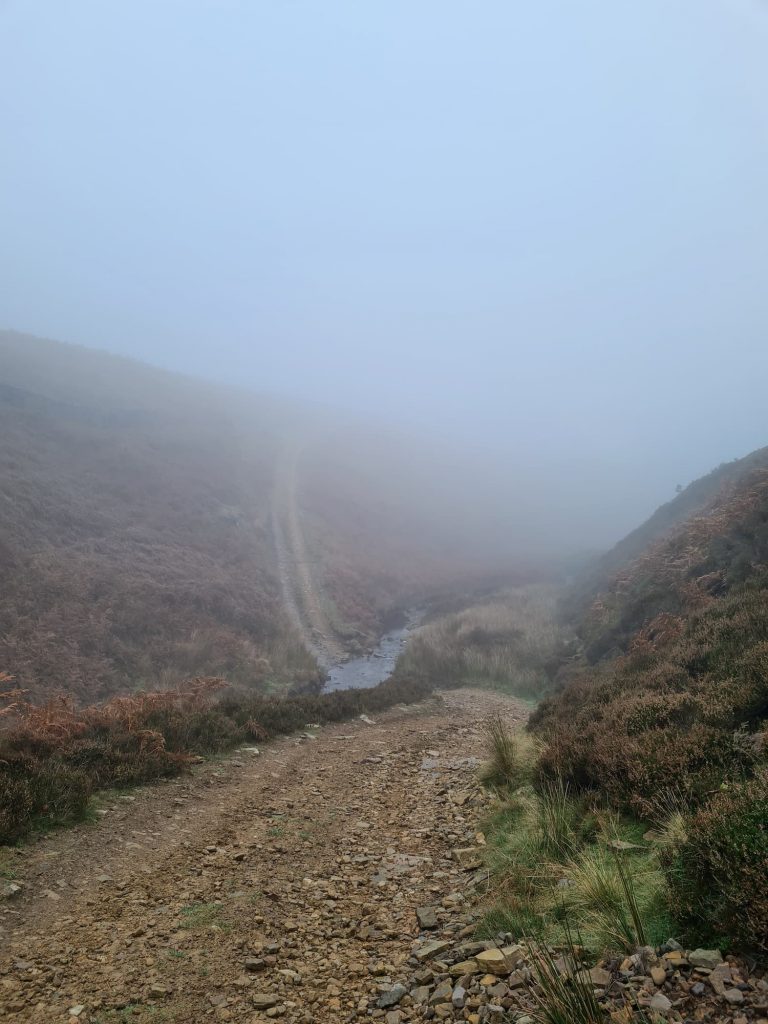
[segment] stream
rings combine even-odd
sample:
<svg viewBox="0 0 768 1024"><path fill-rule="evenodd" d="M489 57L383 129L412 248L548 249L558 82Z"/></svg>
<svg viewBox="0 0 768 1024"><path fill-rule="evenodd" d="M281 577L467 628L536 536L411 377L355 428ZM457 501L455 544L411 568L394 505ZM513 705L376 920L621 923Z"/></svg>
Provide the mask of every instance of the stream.
<svg viewBox="0 0 768 1024"><path fill-rule="evenodd" d="M370 654L333 665L328 671L328 676L322 692L354 688L370 688L382 682L390 676L409 636L417 626L422 616L421 612L409 614L407 624L390 631L383 636L376 647Z"/></svg>

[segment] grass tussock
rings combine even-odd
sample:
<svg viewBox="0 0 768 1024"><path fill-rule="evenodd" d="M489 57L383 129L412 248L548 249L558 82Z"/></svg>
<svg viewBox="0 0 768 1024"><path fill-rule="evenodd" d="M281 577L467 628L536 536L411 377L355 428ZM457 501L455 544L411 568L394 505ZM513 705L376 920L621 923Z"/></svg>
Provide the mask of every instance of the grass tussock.
<svg viewBox="0 0 768 1024"><path fill-rule="evenodd" d="M571 650L572 639L556 619L557 587L545 585L530 585L502 591L483 603L437 619L423 626L411 639L398 664L399 671L428 680L436 686L482 685L500 689L523 697L536 698L551 688L554 676L561 661Z"/></svg>
<svg viewBox="0 0 768 1024"><path fill-rule="evenodd" d="M196 756L214 754L244 743L260 741L305 727L307 722L329 723L425 698L431 691L425 684L402 679L390 680L368 690L349 690L287 698L232 690L219 678L197 678L173 690L112 698L103 705L77 708L70 696L59 696L39 705L29 702L22 691L7 689L0 698L0 844L18 841L39 825L45 827L85 817L91 796L96 790L132 786L186 771Z"/></svg>
<svg viewBox="0 0 768 1024"><path fill-rule="evenodd" d="M546 944L533 942L528 944L537 979L537 986L533 991L538 1004L533 1018L540 1024L605 1024L605 1015L594 993L594 988L588 976L578 969L579 951L568 929L563 959L574 968L564 972Z"/></svg>
<svg viewBox="0 0 768 1024"><path fill-rule="evenodd" d="M513 731L501 715L496 715L489 720L486 729L486 749L487 759L483 767L481 775L484 783L490 786L506 789L516 789L531 781L536 754L536 742L529 734L519 731Z"/></svg>

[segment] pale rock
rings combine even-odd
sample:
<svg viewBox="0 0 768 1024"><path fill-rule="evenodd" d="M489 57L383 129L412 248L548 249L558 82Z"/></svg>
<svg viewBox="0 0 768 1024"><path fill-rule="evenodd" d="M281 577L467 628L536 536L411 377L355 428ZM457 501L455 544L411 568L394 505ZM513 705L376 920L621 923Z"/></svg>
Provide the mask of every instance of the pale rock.
<svg viewBox="0 0 768 1024"><path fill-rule="evenodd" d="M414 955L419 961L424 962L434 958L442 952L450 948L452 942L444 940L431 940L422 944L414 951Z"/></svg>
<svg viewBox="0 0 768 1024"><path fill-rule="evenodd" d="M712 970L722 962L722 956L719 950L698 948L688 954L688 961L693 966Z"/></svg>
<svg viewBox="0 0 768 1024"><path fill-rule="evenodd" d="M610 984L612 977L611 973L602 967L597 966L591 969L588 973L592 984L597 987L605 988Z"/></svg>
<svg viewBox="0 0 768 1024"><path fill-rule="evenodd" d="M650 975L655 985L659 986L663 985L666 980L666 972L663 967L657 967L659 966L650 968Z"/></svg>
<svg viewBox="0 0 768 1024"><path fill-rule="evenodd" d="M267 1010L276 1006L279 1000L275 995L263 993L255 994L251 997L251 1003L256 1009L263 1010Z"/></svg>

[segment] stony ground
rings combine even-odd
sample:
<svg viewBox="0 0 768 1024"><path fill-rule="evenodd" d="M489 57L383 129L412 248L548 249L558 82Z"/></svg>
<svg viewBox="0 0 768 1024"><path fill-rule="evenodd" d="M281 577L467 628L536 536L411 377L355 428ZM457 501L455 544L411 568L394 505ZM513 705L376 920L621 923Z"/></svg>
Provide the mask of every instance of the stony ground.
<svg viewBox="0 0 768 1024"><path fill-rule="evenodd" d="M532 965L526 952L505 935L475 940L485 880L480 827L489 799L477 784L478 757L483 753L484 721L500 710L511 723L525 719L525 709L510 698L476 691L454 691L414 707L296 735L198 768L192 776L105 799L96 820L4 854L0 860L0 1020L38 1024L230 1021L251 1024L349 1022L388 1024L441 1020L477 1024L533 1024ZM768 980L715 950L686 951L674 944L592 966L588 981L601 1002L606 1024L639 1021L768 1024Z"/></svg>
<svg viewBox="0 0 768 1024"><path fill-rule="evenodd" d="M525 718L524 708L507 697L458 690L414 708L398 708L370 722L359 720L281 740L196 769L195 775L104 801L98 821L53 835L8 855L0 866L16 893L0 903L0 1017L13 1021L161 1022L248 1021L325 1022L385 1017L388 1024L447 1012L428 940L453 946L454 960L481 948L470 942L476 857L455 851L473 847L485 798L476 785L477 757L482 753L482 722L500 708L510 720Z"/></svg>

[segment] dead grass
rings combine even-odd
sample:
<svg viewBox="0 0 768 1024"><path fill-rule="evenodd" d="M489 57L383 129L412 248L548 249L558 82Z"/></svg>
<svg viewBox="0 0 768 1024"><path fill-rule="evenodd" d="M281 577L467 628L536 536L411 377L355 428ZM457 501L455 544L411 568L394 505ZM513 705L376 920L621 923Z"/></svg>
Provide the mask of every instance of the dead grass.
<svg viewBox="0 0 768 1024"><path fill-rule="evenodd" d="M568 648L570 638L555 619L558 588L547 585L530 585L500 592L486 602L438 619L424 626L411 638L398 666L399 670L428 679L436 686L474 684L491 685L522 696L536 697L549 688L560 661Z"/></svg>

